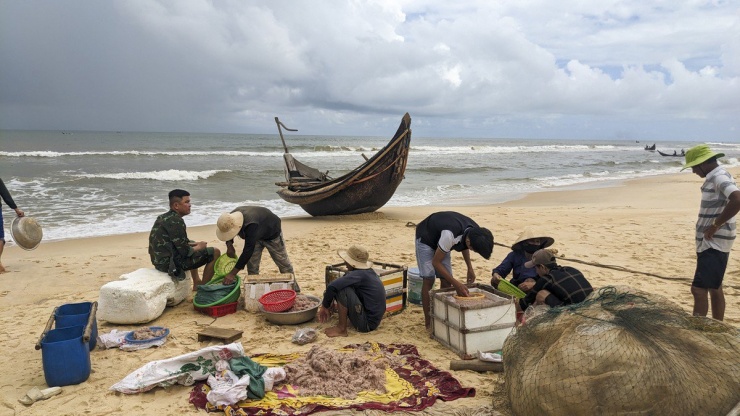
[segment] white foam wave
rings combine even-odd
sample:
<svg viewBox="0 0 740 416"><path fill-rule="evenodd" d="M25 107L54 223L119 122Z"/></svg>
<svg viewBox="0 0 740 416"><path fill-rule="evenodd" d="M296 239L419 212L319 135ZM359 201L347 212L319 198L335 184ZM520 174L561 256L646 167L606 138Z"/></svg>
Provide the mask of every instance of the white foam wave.
<svg viewBox="0 0 740 416"><path fill-rule="evenodd" d="M166 208L160 210L152 209L151 203L147 201L142 201L133 205L142 207L122 212L118 210L107 210L101 206L100 210L91 210L91 214L87 214L85 219L86 223L94 223L95 227L80 227L80 217L71 217L66 221L62 221L57 223L45 222L43 216L39 218L44 229L44 242L63 240L125 234L150 231L153 223L158 215L165 212ZM237 206L244 205L254 205L267 207L282 218L309 215L299 207L278 199L276 200L247 200L240 202L209 201L208 203L200 204L193 208L193 212L184 218L188 227L214 224L221 212L229 212Z"/></svg>
<svg viewBox="0 0 740 416"><path fill-rule="evenodd" d="M178 156L176 157L185 156L266 156L271 157L282 156L282 152L267 152L245 151L135 151L95 151L73 152L39 151L11 152L0 151L0 156L11 157L35 157L50 158L72 156Z"/></svg>
<svg viewBox="0 0 740 416"><path fill-rule="evenodd" d="M194 180L206 179L220 172L230 172L230 170L187 171L170 169L172 170L144 172L132 172L101 174L77 174L72 176L87 178L98 178L124 180L148 180L171 181Z"/></svg>
<svg viewBox="0 0 740 416"><path fill-rule="evenodd" d="M579 152L599 150L600 151L631 151L632 149L621 148L611 145L532 145L510 146L471 145L467 146L411 146L411 152L442 154L452 155L457 154L487 154L485 153L495 154L532 153Z"/></svg>
<svg viewBox="0 0 740 416"><path fill-rule="evenodd" d="M534 178L535 182L537 182L539 187L546 189L568 186L581 185L598 182L606 182L621 181L651 176L677 173L674 167L659 169L650 169L638 171L631 171L611 172L607 171L582 174L571 174L559 176L554 176Z"/></svg>
<svg viewBox="0 0 740 416"><path fill-rule="evenodd" d="M635 149L626 149L611 145L532 145L510 146L474 145L458 146L412 146L410 152L442 154L478 154L485 153L496 154L527 153L560 152L576 152L593 150L604 151L630 151ZM0 156L11 157L31 157L46 158L92 156L171 156L175 157L190 156L263 157L282 157L284 153L277 151L147 151L131 151L92 151L70 152L46 151L28 151L14 152L0 151ZM349 156L364 153L368 156L377 152L380 148L340 146L318 146L312 150L299 150L291 153L298 158L320 158Z"/></svg>

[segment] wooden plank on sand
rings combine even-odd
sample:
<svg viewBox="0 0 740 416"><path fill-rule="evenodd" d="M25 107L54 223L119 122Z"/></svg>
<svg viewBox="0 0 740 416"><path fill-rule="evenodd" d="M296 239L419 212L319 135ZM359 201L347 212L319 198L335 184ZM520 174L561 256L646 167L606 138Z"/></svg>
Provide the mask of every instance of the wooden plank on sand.
<svg viewBox="0 0 740 416"><path fill-rule="evenodd" d="M205 341L211 339L216 339L220 340L224 343L230 343L242 337L243 331L240 331L232 329L213 327L210 326L198 332L198 341Z"/></svg>
<svg viewBox="0 0 740 416"><path fill-rule="evenodd" d="M494 362L484 361L477 359L472 360L450 360L450 370L471 370L479 372L493 371L494 372L503 372L503 363L499 362Z"/></svg>

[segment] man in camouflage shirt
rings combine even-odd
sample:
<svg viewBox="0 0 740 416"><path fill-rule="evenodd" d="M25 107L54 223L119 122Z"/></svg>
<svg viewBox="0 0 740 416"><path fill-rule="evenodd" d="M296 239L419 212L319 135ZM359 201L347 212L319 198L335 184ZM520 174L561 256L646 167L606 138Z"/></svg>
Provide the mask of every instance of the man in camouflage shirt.
<svg viewBox="0 0 740 416"><path fill-rule="evenodd" d="M215 261L220 255L218 248L208 247L205 241L196 242L189 239L186 230L186 225L182 217L189 214L191 210L190 194L186 191L177 188L169 193L169 199L170 211L157 217L149 236L149 252L152 263L157 270L168 273L175 280L185 280L185 270L190 270L194 288L211 280L214 274L214 267ZM202 281L199 277L197 269L205 264Z"/></svg>

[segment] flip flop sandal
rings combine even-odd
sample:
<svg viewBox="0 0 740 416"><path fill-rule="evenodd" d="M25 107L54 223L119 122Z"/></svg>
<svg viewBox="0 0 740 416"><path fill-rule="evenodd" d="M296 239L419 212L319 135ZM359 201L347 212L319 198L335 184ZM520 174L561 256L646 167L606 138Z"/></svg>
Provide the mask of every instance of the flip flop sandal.
<svg viewBox="0 0 740 416"><path fill-rule="evenodd" d="M40 400L44 400L61 393L62 391L61 387L53 387L41 390L37 387L33 387L27 392L25 396L20 399L19 398L19 402L25 405L30 405Z"/></svg>

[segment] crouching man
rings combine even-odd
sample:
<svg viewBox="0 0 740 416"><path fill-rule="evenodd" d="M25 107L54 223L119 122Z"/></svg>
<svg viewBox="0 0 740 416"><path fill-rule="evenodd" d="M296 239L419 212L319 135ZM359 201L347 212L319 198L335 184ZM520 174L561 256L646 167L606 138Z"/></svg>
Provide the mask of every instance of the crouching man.
<svg viewBox="0 0 740 416"><path fill-rule="evenodd" d="M525 263L525 267L535 269L539 277L531 291L519 303L520 309L524 310L531 305L547 305L551 307L562 306L581 302L594 291L591 285L581 272L574 268L566 266L559 266L556 261L556 257L552 251L545 249L540 249L533 254L531 260Z"/></svg>
<svg viewBox="0 0 740 416"><path fill-rule="evenodd" d="M325 334L330 337L348 336L347 327L349 320L358 332L366 333L374 330L379 326L386 309L384 285L372 267L367 250L359 246L352 245L348 250L339 250L338 254L343 259L348 270L346 274L330 283L324 293L323 299L317 313L319 322L327 322L332 314L332 305L335 304L338 315L338 322L336 326L325 329Z"/></svg>

